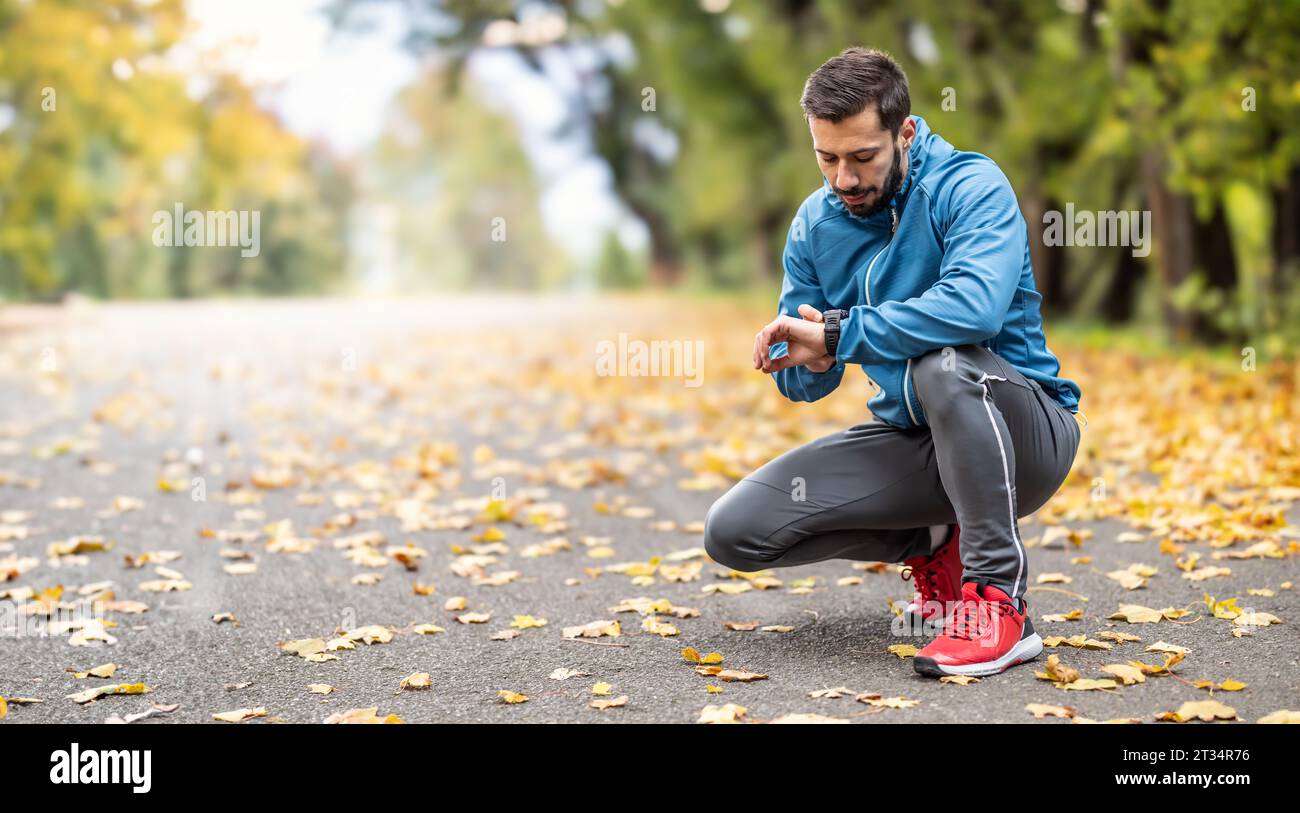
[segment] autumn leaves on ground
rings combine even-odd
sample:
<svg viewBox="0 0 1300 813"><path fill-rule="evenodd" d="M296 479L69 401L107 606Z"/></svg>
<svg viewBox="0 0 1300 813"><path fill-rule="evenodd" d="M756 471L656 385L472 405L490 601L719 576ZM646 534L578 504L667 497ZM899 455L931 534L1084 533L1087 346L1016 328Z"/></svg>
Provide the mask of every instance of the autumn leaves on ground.
<svg viewBox="0 0 1300 813"><path fill-rule="evenodd" d="M732 573L706 559L700 535L707 507L733 480L793 445L865 420L869 385L856 370L834 396L814 405L788 403L748 363L751 337L769 314L764 306L573 298L381 302L253 302L12 308L0 314L0 717L5 722L513 722L876 722L1291 721L1300 716L1296 593L1300 442L1295 363L1175 354L1160 357L1052 340L1068 375L1082 384L1087 425L1074 470L1062 492L1022 526L1032 569L1029 609L1048 646L1038 661L986 679L938 682L915 675L908 658L925 641L892 635L890 622L912 590L895 564L838 562L752 574ZM704 343L700 378L599 375L597 344L626 338Z"/></svg>

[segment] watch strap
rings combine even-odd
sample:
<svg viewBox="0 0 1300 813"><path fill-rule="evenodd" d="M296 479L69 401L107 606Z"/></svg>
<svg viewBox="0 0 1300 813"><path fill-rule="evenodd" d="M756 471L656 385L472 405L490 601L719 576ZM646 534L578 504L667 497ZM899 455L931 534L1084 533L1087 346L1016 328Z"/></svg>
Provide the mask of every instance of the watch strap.
<svg viewBox="0 0 1300 813"><path fill-rule="evenodd" d="M824 333L827 354L835 356L837 351L841 332L841 320L847 316L847 311L835 309L823 312L823 318L825 326Z"/></svg>

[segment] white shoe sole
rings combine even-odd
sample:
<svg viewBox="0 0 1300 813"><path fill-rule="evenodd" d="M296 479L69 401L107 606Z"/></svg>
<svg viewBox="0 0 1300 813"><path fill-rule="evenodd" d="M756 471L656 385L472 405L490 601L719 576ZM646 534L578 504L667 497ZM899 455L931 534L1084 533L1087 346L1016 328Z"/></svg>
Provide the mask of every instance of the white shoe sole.
<svg viewBox="0 0 1300 813"><path fill-rule="evenodd" d="M996 660L982 663L962 665L946 665L937 663L934 659L919 657L914 659L914 666L917 672L928 675L988 676L999 673L1014 665L1033 660L1043 651L1043 643L1041 637L1036 632L1019 641L1013 648Z"/></svg>

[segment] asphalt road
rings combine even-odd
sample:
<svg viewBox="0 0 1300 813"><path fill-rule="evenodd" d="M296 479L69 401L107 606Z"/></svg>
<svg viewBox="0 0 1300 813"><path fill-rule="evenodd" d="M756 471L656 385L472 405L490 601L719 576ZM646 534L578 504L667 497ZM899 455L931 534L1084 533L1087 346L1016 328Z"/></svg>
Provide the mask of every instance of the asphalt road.
<svg viewBox="0 0 1300 813"><path fill-rule="evenodd" d="M1141 647L1160 640L1191 649L1178 674L1113 691L1062 692L1025 665L968 686L944 684L916 675L909 660L892 655L888 602L911 594L896 572L870 573L836 561L774 573L786 583L816 576L812 591L756 590L735 595L701 593L719 567L706 563L701 580L637 586L628 575L584 569L640 561L701 545L699 534L652 529L650 521L700 522L719 490L682 491L679 449L631 448L593 439L554 449L584 426L657 409L634 400L574 406L560 374L545 384L494 358L474 336L482 303L348 304L288 303L27 310L8 313L0 339L0 507L28 534L0 545L0 558L32 556L40 563L0 588L73 586L111 580L116 597L148 603L143 614L109 613L113 646L74 647L65 636L23 634L0 637L0 696L43 698L43 704L12 705L4 723L96 722L166 703L180 708L138 724L210 723L215 712L265 706L268 721L319 722L336 712L373 706L411 722L695 722L705 705L740 704L755 721L809 712L861 722L998 722L1065 724L1065 720L1032 720L1026 703L1068 705L1090 719L1143 719L1210 696L1185 681L1236 679L1246 690L1214 693L1247 721L1300 704L1300 597L1277 586L1300 575L1294 559L1233 561L1233 586L1272 587L1274 597L1248 597L1252 606L1286 621L1235 639L1229 623L1203 614L1204 585L1181 580L1151 542L1117 545L1120 522L1078 523L1095 533L1081 551L1031 549L1031 572L1067 571L1086 602L1046 589L1029 594L1033 616L1085 608L1081 622L1037 623L1042 634L1095 634L1115 624L1104 619L1121 602L1191 608L1190 623L1117 626L1144 639L1108 652L1061 648L1062 659L1091 678L1102 664L1160 660ZM557 534L501 522L508 551L488 571L518 570L520 578L502 586L475 585L450 571L454 550L485 528L408 531L372 497L409 491L415 480L393 462L430 442L456 444L460 462L445 466L435 505L487 495L492 480L474 478L479 444L535 473L560 460L604 456L627 471L627 481L572 489L501 470L509 487L542 486L569 508L568 529ZM267 553L266 538L233 544L200 537L201 529L256 529L288 518L302 538L345 510L362 517L305 554ZM392 641L340 652L337 660L314 664L279 650L276 643L371 624L398 629ZM568 329L572 302L494 304L494 318L516 326L516 340L548 342ZM335 538L376 529L390 546L411 542L428 552L413 573L394 561L381 568L359 567L332 546ZM700 609L699 618L671 619L681 634L666 638L640 630L641 616L608 612L622 600L640 595ZM165 563L193 585L184 592L142 592L155 567L127 568L123 556L177 550L181 558ZM698 675L679 653L686 646L724 653L726 667L768 674L766 681L724 683ZM115 547L56 567L46 557L47 544L79 535L104 535ZM847 698L813 699L809 692L836 686L920 701L908 709L879 709ZM1129 593L1103 575L1139 560L1161 567L1150 588ZM65 696L94 685L141 681L152 688L147 696L111 696L82 706ZM270 461L287 464L297 479L289 489L251 490L247 478ZM562 627L618 618L625 633L617 639L565 640ZM159 490L158 481L178 474L204 477L208 500ZM298 492L365 494L362 508L298 504ZM470 610L493 613L487 624L459 624L442 604L463 595ZM249 576L223 573L225 548L247 550L258 566ZM520 555L525 546L557 536L567 537L574 549L534 559ZM510 640L490 640L518 613L549 621ZM593 709L591 688L599 680L629 699L622 708ZM653 520L599 512L620 497L653 511ZM232 479L263 497L257 506L232 505L224 495ZM112 661L121 666L112 680L77 679L68 672ZM580 536L611 536L612 559L592 559ZM468 328L458 336L437 332L421 338L434 313ZM730 631L724 621L791 626L790 633ZM429 672L431 690L402 691L402 677ZM437 623L446 632L425 636L401 631L416 623ZM384 574L380 584L360 587L350 580L363 571ZM118 495L142 500L138 510L110 510ZM202 451L202 463L168 468L193 448ZM560 667L590 674L561 681L548 677ZM526 703L501 703L500 689L526 694ZM54 508L52 500L80 497L81 507ZM432 597L413 593L412 583L435 584ZM312 682L336 687L329 696L309 693ZM234 612L238 624L212 622L219 612ZM1093 557L1090 567L1069 563L1080 551ZM251 508L263 514L239 521L235 512Z"/></svg>

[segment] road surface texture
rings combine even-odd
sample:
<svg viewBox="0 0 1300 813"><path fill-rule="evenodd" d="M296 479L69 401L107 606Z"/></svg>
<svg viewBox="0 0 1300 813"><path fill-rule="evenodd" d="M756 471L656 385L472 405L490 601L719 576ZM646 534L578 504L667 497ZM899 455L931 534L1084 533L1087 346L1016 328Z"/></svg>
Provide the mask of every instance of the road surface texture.
<svg viewBox="0 0 1300 813"><path fill-rule="evenodd" d="M1138 358L1117 350L1058 346L1067 374L1082 383L1088 427L1068 486L1021 529L1030 547L1030 610L1043 637L1084 635L1111 648L1049 647L1037 662L962 686L918 676L901 645L925 641L891 635L892 606L912 593L895 566L831 562L741 579L703 557L700 526L710 504L732 480L788 447L866 419L867 381L853 370L839 393L815 405L785 403L769 379L749 368L750 344L768 309L639 300L603 301L575 296L534 299L196 303L8 308L0 320L0 695L9 699L5 723L96 722L173 705L138 724L214 722L213 714L256 709L248 723L318 722L355 708L414 722L696 722L707 707L742 706L747 722L807 714L856 722L1005 722L1068 725L1068 717L1034 718L1027 704L1061 707L1077 718L1150 722L1191 702L1217 700L1244 722L1300 707L1296 516L1298 448L1295 369L1263 362L1252 371L1203 360ZM1116 679L1117 687L1074 691L1036 677L1052 653L1086 679ZM1170 670L1129 686L1101 666L1165 662L1157 643L1183 656ZM746 682L702 674L682 656L686 648L723 655L722 669L768 676ZM635 375L639 340L670 340L657 375ZM68 696L99 686L143 683L150 691L80 703ZM619 636L565 638L565 628L617 620ZM1124 604L1158 610L1154 624L1110 619ZM657 612L612 612L622 601L667 599ZM427 672L429 689L402 688L403 678ZM111 662L112 678L74 675ZM1133 590L1111 574L1132 567ZM624 704L598 710L590 702L626 698ZM1079 610L1077 620L1039 620ZM842 686L842 697L812 696Z"/></svg>

